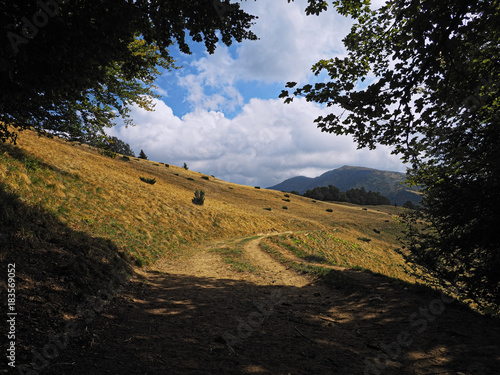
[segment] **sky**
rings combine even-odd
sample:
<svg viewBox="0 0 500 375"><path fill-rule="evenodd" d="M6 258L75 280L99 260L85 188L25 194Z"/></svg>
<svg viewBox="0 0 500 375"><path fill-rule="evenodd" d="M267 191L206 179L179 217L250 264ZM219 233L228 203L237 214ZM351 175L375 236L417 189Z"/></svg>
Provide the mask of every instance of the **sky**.
<svg viewBox="0 0 500 375"><path fill-rule="evenodd" d="M351 21L330 9L319 16L305 16L306 0L296 0L290 4L285 0L258 0L240 2L244 10L259 17L252 29L260 40L235 43L230 47L219 45L214 54L209 56L202 44L192 44L192 55L184 55L174 48L171 52L181 69L162 72L156 83L161 98L155 101L155 111L150 112L134 107L131 114L136 126L125 127L120 123L107 132L130 144L137 155L143 149L150 160L181 166L186 163L190 170L201 172L231 182L253 186L268 187L295 176L315 177L329 170L348 165L404 172L405 168L398 156L392 155L388 147L379 147L375 150L359 149L351 137L321 132L313 122L316 117L336 110L298 99L286 105L278 96L289 80L302 85L318 79L311 72L312 65L321 59L328 59L345 54L342 40L350 30Z"/></svg>

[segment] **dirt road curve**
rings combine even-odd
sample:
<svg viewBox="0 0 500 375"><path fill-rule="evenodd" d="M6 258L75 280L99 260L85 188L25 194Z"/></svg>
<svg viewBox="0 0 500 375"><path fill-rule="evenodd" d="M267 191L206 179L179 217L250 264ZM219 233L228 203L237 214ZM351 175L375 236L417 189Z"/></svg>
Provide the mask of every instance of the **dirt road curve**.
<svg viewBox="0 0 500 375"><path fill-rule="evenodd" d="M389 279L348 271L353 278L358 274L361 287L354 291L330 289L288 269L260 249L258 237L245 243L245 255L260 272L234 272L215 253L200 248L194 256L171 263L160 264L157 269L140 273L130 282L120 297L116 298L88 328L88 332L70 345L64 354L54 360L43 373L75 375L102 374L132 375L165 374L280 374L412 374L473 375L500 374L500 329L498 321L477 316L445 298L417 295L391 283Z"/></svg>

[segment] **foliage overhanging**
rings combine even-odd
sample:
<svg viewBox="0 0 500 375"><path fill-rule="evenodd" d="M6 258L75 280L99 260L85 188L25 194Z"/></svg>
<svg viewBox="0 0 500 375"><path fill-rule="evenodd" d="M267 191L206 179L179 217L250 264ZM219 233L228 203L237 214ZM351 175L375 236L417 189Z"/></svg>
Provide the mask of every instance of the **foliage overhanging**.
<svg viewBox="0 0 500 375"><path fill-rule="evenodd" d="M174 62L168 51L175 43L183 53L190 53L188 41L203 42L208 52L213 53L219 40L230 46L234 40L256 39L255 35L249 30L255 17L242 11L238 3L221 2L217 0L147 0L89 0L41 0L41 1L1 2L0 7L0 139L15 141L16 131L31 127L60 135L80 137L89 134L103 134L103 128L111 126L117 117L122 117L126 125L132 123L129 114L132 104L151 111L154 83L160 68L174 69Z"/></svg>
<svg viewBox="0 0 500 375"><path fill-rule="evenodd" d="M409 260L423 265L461 293L479 303L500 305L500 216L497 210L500 205L500 94L500 2L481 0L391 0L378 10L371 10L366 1L345 0L332 2L338 11L353 18L356 22L344 41L347 57L319 61L311 68L315 74L328 76L328 80L296 88L296 82L289 83L280 96L290 103L297 95L332 108L332 113L314 120L322 131L340 135L352 135L360 147L374 148L378 145L389 145L411 166L409 181L424 187L424 219L431 225L426 230L415 232L415 226L411 230ZM329 7L325 1L309 0L308 14L317 14Z"/></svg>

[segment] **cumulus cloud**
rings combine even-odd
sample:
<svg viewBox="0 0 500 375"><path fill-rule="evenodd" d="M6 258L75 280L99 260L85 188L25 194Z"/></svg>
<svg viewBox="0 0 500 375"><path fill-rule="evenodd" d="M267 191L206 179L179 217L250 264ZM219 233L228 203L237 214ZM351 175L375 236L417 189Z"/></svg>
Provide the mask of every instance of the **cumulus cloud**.
<svg viewBox="0 0 500 375"><path fill-rule="evenodd" d="M351 21L330 10L318 16L305 16L306 0L296 0L289 4L287 0L241 2L243 8L250 13L259 16L253 31L260 37L260 41L247 41L229 48L220 46L213 55L199 54L192 59L183 56L180 62L184 68L166 75L160 80L166 102L156 100L156 112L148 112L135 107L132 114L137 126L126 128L119 125L108 132L129 143L137 153L143 148L150 159L180 165L186 162L192 170L214 175L225 180L248 185L271 186L285 179L298 175L313 177L331 169L346 165L355 165L390 170L405 170L399 158L391 154L388 148L382 147L372 151L358 149L350 137L340 137L320 132L312 122L317 116L326 114L327 109L299 98L288 106L276 98L286 81L295 81L301 84L314 79L309 68L318 60L342 55L344 51L341 39L350 31ZM168 104L176 108L180 96L191 105L191 111L182 111L182 115L174 112ZM246 86L245 95L240 91L243 82Z"/></svg>
<svg viewBox="0 0 500 375"><path fill-rule="evenodd" d="M259 37L259 41L245 41L237 46L229 48L219 45L214 54L201 57L189 63L189 73L185 74L181 69L178 74L178 83L189 93L185 99L195 108L203 108L207 110L224 110L233 111L243 105L244 101L237 88L239 82L253 82L260 84L284 83L288 81L303 83L312 79L311 66L319 60L341 55L344 50L342 39L350 29L352 21L331 11L325 12L319 16L306 16L304 10L307 4L305 0L298 0L291 3L283 1L255 1L242 2L241 5L246 11L259 17L252 29Z"/></svg>
<svg viewBox="0 0 500 375"><path fill-rule="evenodd" d="M245 79L255 79L268 82L279 82L294 81L303 82L309 78L311 66L319 60L342 54L344 50L342 40L349 31L353 21L339 15L333 11L324 12L318 16L307 16L304 11L308 2L304 0L298 0L291 3L283 0L268 2L264 1L250 2L243 2L242 6L246 11L259 17L254 28L255 33L261 38L258 42L246 42L238 47L237 52L240 65L241 75Z"/></svg>
<svg viewBox="0 0 500 375"><path fill-rule="evenodd" d="M208 110L224 109L233 111L243 104L243 97L235 87L236 77L238 72L235 68L236 62L230 55L228 48L220 46L213 55L201 58L195 61L191 62L190 66L195 73L191 73L183 75L181 70L178 75L178 82L181 87L185 89L188 93L185 100L191 103L192 108L202 108Z"/></svg>
<svg viewBox="0 0 500 375"><path fill-rule="evenodd" d="M191 169L221 178L228 181L249 185L271 186L287 178L299 175L315 176L328 170L345 165L356 165L393 170L403 170L402 165L397 157L393 156L387 148L380 148L374 151L358 150L350 137L340 137L320 132L313 124L313 119L325 111L316 105L299 99L286 106L279 100L253 99L242 108L241 113L232 119L226 118L222 112L202 110L194 111L180 118L174 115L171 109L162 101L156 101L156 112L150 112L137 108L133 110L133 116L138 126L131 127L118 126L110 129L109 133L129 143L137 153L142 148L150 159L180 165L186 162Z"/></svg>

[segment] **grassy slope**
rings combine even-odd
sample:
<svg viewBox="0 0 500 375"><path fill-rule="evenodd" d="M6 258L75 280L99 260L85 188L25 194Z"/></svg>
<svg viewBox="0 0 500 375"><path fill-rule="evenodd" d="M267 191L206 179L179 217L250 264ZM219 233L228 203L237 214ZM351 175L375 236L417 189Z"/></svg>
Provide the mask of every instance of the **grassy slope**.
<svg viewBox="0 0 500 375"><path fill-rule="evenodd" d="M269 232L305 231L282 239L284 247L302 242L304 250L326 257L331 264L368 269L408 281L413 281L403 272L402 259L393 250L398 244L396 238L399 232L396 216L398 210L392 206L363 209L359 206L324 203L293 195L287 198L280 192L228 183L212 177L207 181L201 174L181 168L144 160L110 158L85 145L72 144L60 139L50 139L25 131L19 137L18 147L0 145L0 261L16 262L20 303L18 307L31 317L24 337L20 339L28 352L35 342L44 342L44 332L61 330L56 327L77 316L77 306L87 302L87 296L96 296L105 285L110 294L117 289L123 274L131 271L133 265L151 263L160 257L174 259L196 246ZM203 207L190 203L196 189L205 189L206 199ZM141 181L140 177L156 177L156 184L150 185Z"/></svg>
<svg viewBox="0 0 500 375"><path fill-rule="evenodd" d="M0 177L7 190L21 197L27 204L40 206L51 212L71 228L114 241L116 245L137 258L140 262L147 263L154 261L159 256L175 256L183 245L268 232L289 230L342 228L350 239L369 236L374 240L368 247L394 247L397 224L393 216L398 211L386 206L383 213L381 208L363 210L358 206L340 205L318 202L314 203L309 199L291 195L290 202L283 201L284 197L280 192L232 184L210 177L209 181L203 179L201 174L173 166L168 167L152 161L138 160L124 161L103 156L87 146L73 145L63 140L42 138L25 131L20 137L19 146L26 153L16 158L11 156L8 149L2 148L8 153L0 156ZM206 190L205 206L197 206L191 203L195 188ZM140 181L140 176L156 178L157 182L154 186ZM372 230L376 228L383 231L378 235ZM333 208L333 213L326 212L326 208Z"/></svg>

